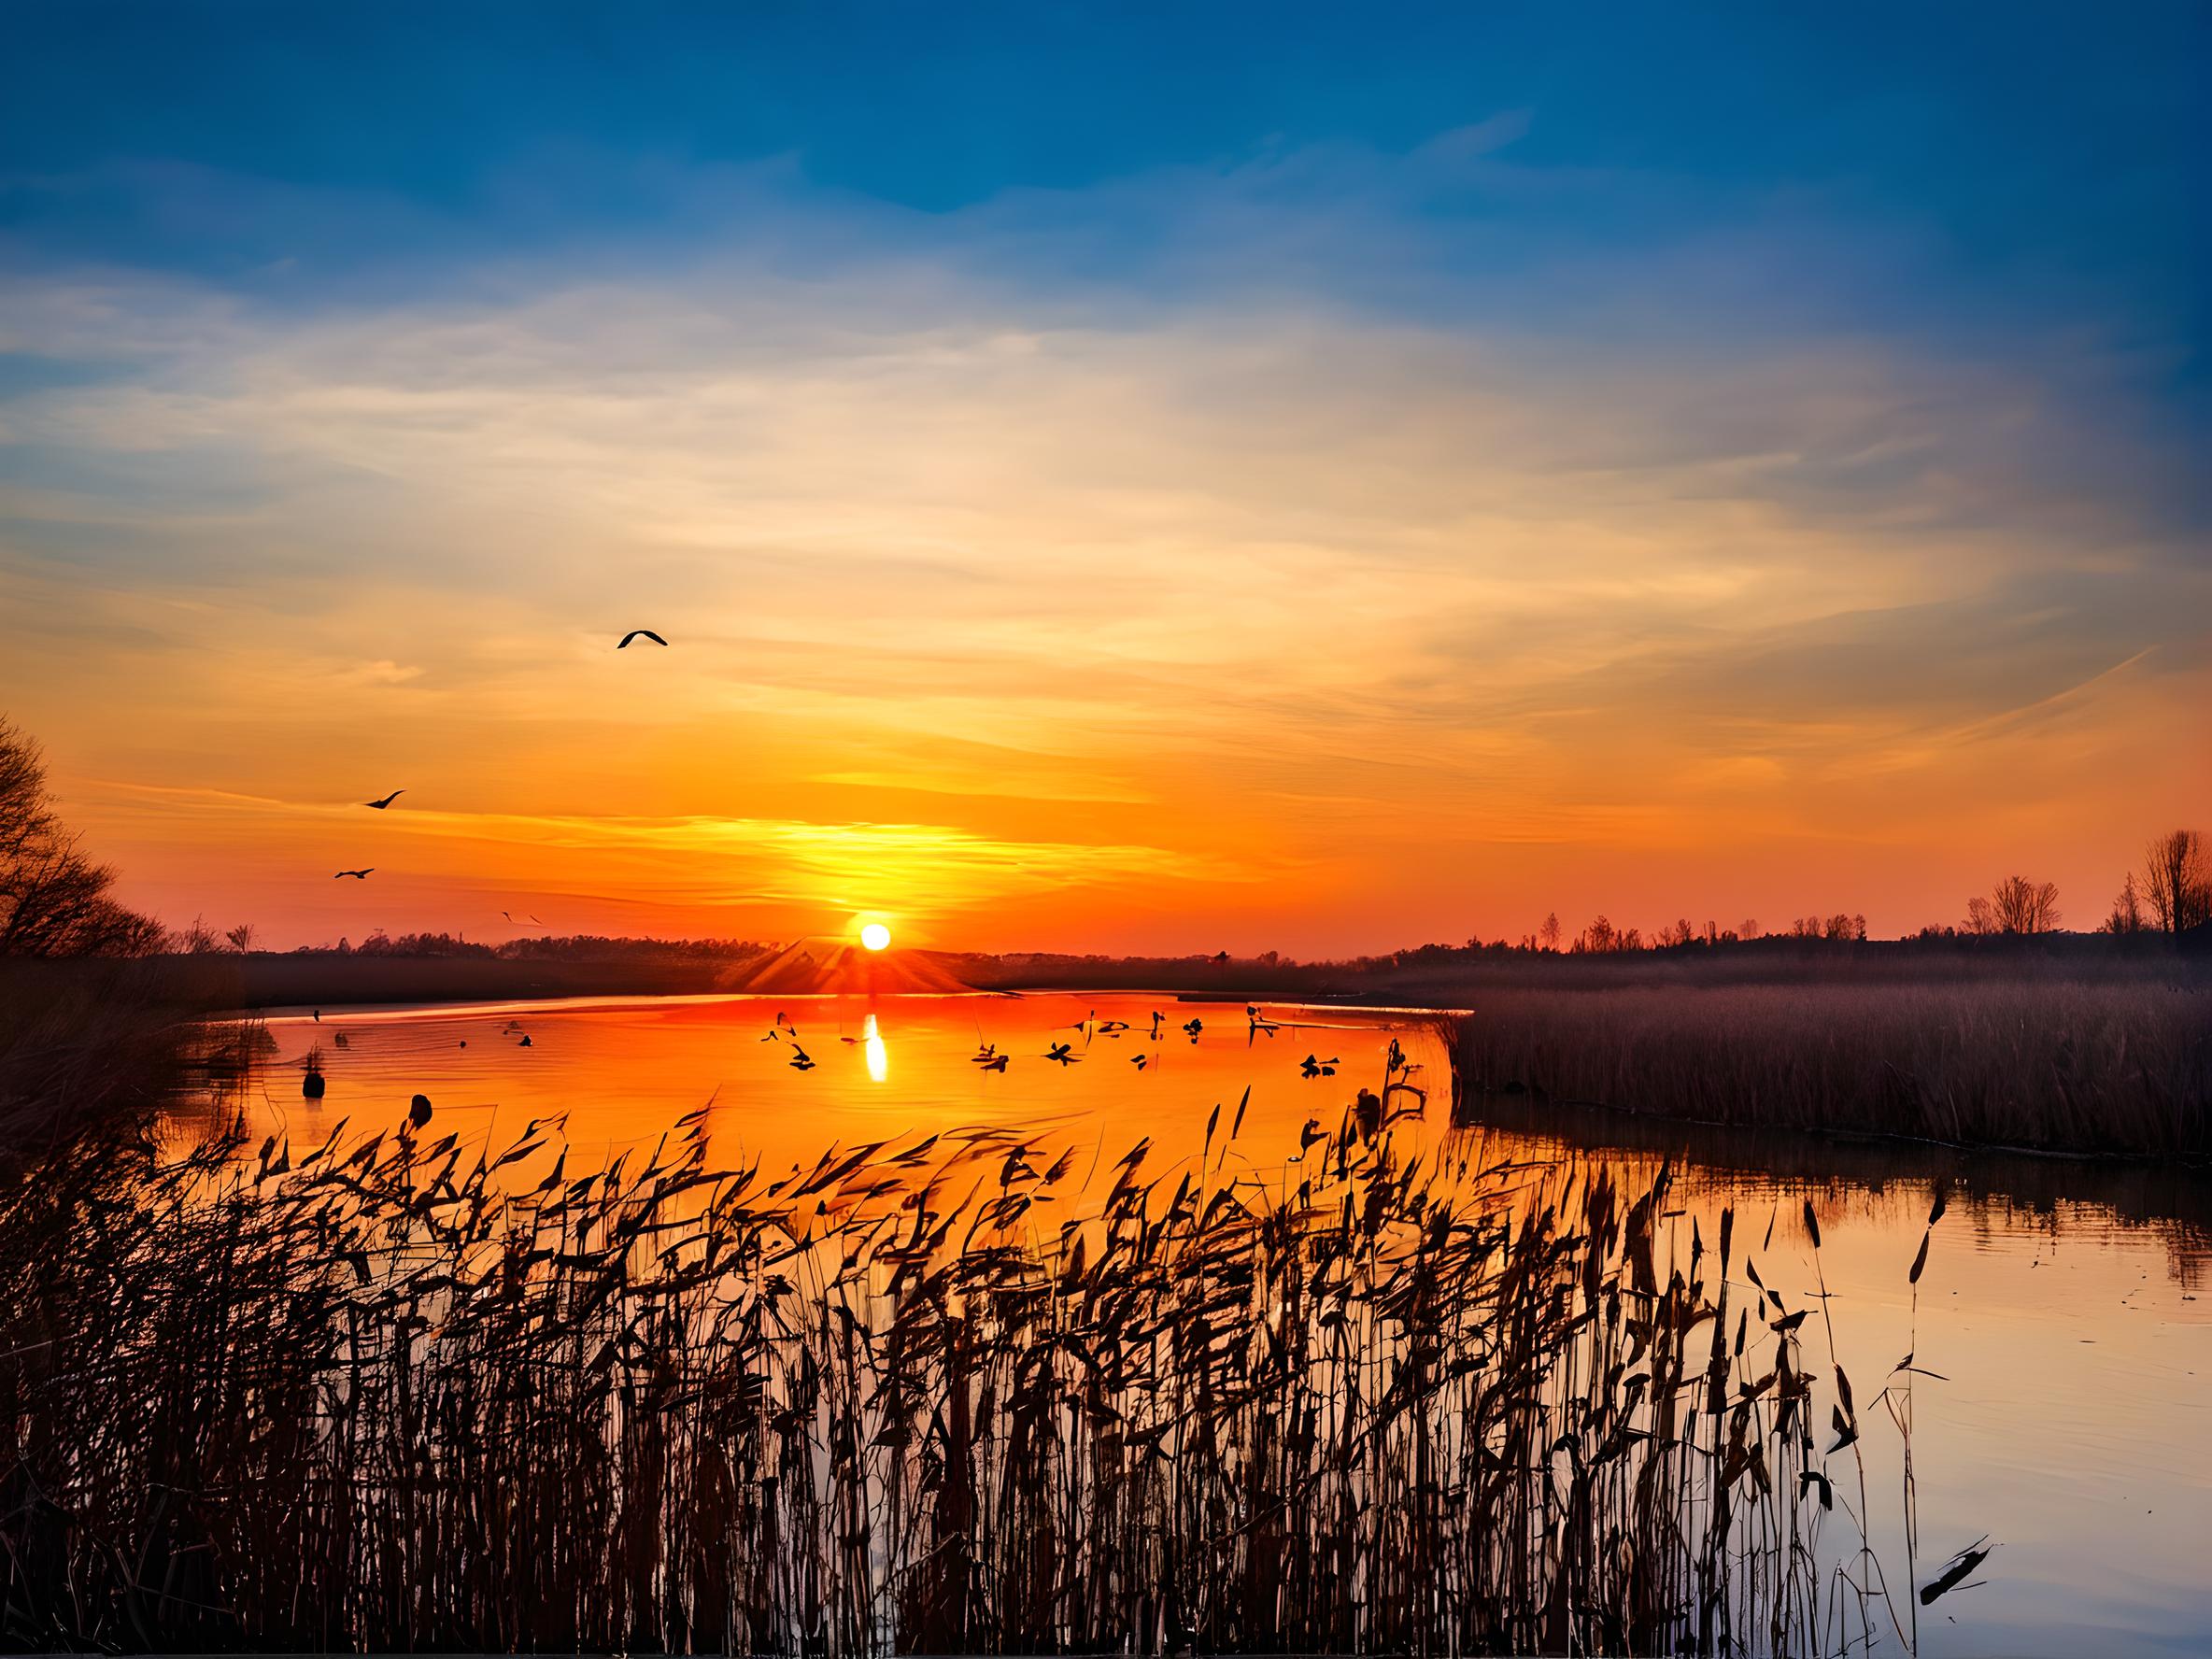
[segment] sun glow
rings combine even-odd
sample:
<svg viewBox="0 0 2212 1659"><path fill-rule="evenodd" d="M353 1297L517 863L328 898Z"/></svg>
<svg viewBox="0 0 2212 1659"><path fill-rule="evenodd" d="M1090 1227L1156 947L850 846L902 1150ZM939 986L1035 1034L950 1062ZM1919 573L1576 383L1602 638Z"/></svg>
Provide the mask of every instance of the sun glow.
<svg viewBox="0 0 2212 1659"><path fill-rule="evenodd" d="M887 926L879 922L872 922L865 925L860 931L860 941L867 949L872 952L882 951L889 945L891 936Z"/></svg>

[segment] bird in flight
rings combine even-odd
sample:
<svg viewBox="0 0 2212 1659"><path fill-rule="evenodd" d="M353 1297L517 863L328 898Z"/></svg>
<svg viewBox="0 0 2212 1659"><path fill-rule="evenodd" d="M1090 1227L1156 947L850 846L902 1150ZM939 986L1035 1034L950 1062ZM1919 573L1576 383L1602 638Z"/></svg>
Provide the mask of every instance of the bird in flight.
<svg viewBox="0 0 2212 1659"><path fill-rule="evenodd" d="M624 635L618 644L617 649L625 648L635 640L642 637L659 645L666 646L668 643L664 638L650 629L633 629Z"/></svg>
<svg viewBox="0 0 2212 1659"><path fill-rule="evenodd" d="M999 1054L986 1058L978 1056L975 1062L987 1071L1003 1072L1007 1071L1010 1056L1003 1054Z"/></svg>
<svg viewBox="0 0 2212 1659"><path fill-rule="evenodd" d="M816 1063L803 1049L793 1043L794 1056L789 1064L791 1068L802 1071L813 1069Z"/></svg>
<svg viewBox="0 0 2212 1659"><path fill-rule="evenodd" d="M399 795L406 792L404 788L395 790L381 799L363 802L367 807L376 810L387 810Z"/></svg>
<svg viewBox="0 0 2212 1659"><path fill-rule="evenodd" d="M1053 1042L1043 1057L1064 1065L1079 1063L1082 1056L1072 1054L1071 1042Z"/></svg>
<svg viewBox="0 0 2212 1659"><path fill-rule="evenodd" d="M372 873L374 867L354 870L346 870L334 872L333 880L349 877L357 879L365 879L368 874Z"/></svg>

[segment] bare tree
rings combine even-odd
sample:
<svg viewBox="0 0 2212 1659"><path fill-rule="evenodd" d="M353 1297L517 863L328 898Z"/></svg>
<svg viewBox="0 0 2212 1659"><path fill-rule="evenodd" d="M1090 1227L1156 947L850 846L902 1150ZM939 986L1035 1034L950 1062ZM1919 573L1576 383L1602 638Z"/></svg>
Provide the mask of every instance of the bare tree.
<svg viewBox="0 0 2212 1659"><path fill-rule="evenodd" d="M2143 891L2159 929L2177 934L2212 919L2212 861L2202 835L2194 830L2177 830L2151 842L2147 849Z"/></svg>
<svg viewBox="0 0 2212 1659"><path fill-rule="evenodd" d="M1538 932L1543 950L1557 951L1562 929L1555 912L1548 915Z"/></svg>
<svg viewBox="0 0 2212 1659"><path fill-rule="evenodd" d="M2134 934L2146 930L2148 922L2134 872L2130 872L2124 876L2122 887L2115 899L2112 911L2104 925L2104 931L2118 935Z"/></svg>
<svg viewBox="0 0 2212 1659"><path fill-rule="evenodd" d="M1978 935L2007 934L2018 935L2038 934L2053 930L2061 918L2056 884L2049 882L2035 883L2018 874L1997 881L1989 897L1969 899L1964 930Z"/></svg>
<svg viewBox="0 0 2212 1659"><path fill-rule="evenodd" d="M252 947L256 933L255 926L249 922L243 922L227 930L224 937L235 953L242 955L248 953Z"/></svg>
<svg viewBox="0 0 2212 1659"><path fill-rule="evenodd" d="M149 954L161 949L164 936L158 923L118 903L109 894L115 872L84 858L52 809L42 756L35 744L0 717L0 957L121 956Z"/></svg>

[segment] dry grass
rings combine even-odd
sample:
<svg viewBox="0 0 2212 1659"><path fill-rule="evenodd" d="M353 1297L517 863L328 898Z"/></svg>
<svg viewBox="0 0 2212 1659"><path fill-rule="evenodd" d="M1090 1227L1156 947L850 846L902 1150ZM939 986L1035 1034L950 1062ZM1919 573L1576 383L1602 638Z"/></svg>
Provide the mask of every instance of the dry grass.
<svg viewBox="0 0 2212 1659"><path fill-rule="evenodd" d="M568 1179L549 1125L499 1154L412 1127L307 1148L213 1146L179 1158L92 1145L0 1193L0 1610L8 1645L169 1649L896 1652L1834 1652L1910 1629L1910 1577L1893 1597L1854 1533L1822 1549L1822 1525L1847 1526L1859 1427L1897 1388L1861 1391L1810 1351L1823 1326L1766 1290L1727 1219L1709 1241L1668 1219L1668 1180L1624 1193L1601 1170L1491 1163L1472 1135L1425 1165L1349 1122L1273 1179L1239 1178L1238 1113L1208 1126L1205 1155L1171 1183L1146 1179L1141 1146L1086 1185L1080 1166L1000 1130L829 1153L807 1173L716 1170L695 1116L650 1158Z"/></svg>
<svg viewBox="0 0 2212 1659"><path fill-rule="evenodd" d="M143 962L88 961L69 964L64 972L46 963L0 963L0 1168L45 1154L104 1124L141 1129L170 1098L207 1034L172 996L161 973Z"/></svg>
<svg viewBox="0 0 2212 1659"><path fill-rule="evenodd" d="M1454 1026L1454 1057L1471 1090L1524 1087L1553 1099L1733 1125L1911 1136L1964 1144L2008 1145L2065 1152L2202 1156L2212 1152L2212 990L2201 985L2021 980L1958 984L1622 987L1600 990L1500 988L1481 993Z"/></svg>

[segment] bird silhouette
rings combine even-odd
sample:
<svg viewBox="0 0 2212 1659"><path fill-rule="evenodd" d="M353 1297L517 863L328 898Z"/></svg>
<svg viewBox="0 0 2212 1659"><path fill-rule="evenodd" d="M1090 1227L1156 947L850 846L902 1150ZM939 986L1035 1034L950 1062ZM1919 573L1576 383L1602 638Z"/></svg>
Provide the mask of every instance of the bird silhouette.
<svg viewBox="0 0 2212 1659"><path fill-rule="evenodd" d="M533 1046L533 1039L529 1035L525 1034L520 1038L518 1046Z"/></svg>
<svg viewBox="0 0 2212 1659"><path fill-rule="evenodd" d="M375 866L355 870L346 870L334 872L333 879L338 879L349 877L356 879L365 879L368 874L372 873Z"/></svg>
<svg viewBox="0 0 2212 1659"><path fill-rule="evenodd" d="M363 805L376 810L387 810L398 797L406 791L403 788L391 792L382 799L366 801Z"/></svg>
<svg viewBox="0 0 2212 1659"><path fill-rule="evenodd" d="M793 1047L794 1052L793 1056L789 1063L792 1069L803 1071L813 1069L816 1064L805 1051L794 1042Z"/></svg>
<svg viewBox="0 0 2212 1659"><path fill-rule="evenodd" d="M1080 1062L1082 1056L1072 1054L1071 1042L1062 1042L1052 1044L1043 1057L1064 1065Z"/></svg>
<svg viewBox="0 0 2212 1659"><path fill-rule="evenodd" d="M1132 1062L1136 1069L1141 1071L1145 1069L1151 1057L1148 1054L1140 1054L1132 1057Z"/></svg>
<svg viewBox="0 0 2212 1659"><path fill-rule="evenodd" d="M1180 1028L1191 1040L1193 1043L1197 1042L1203 1028L1202 1021L1198 1017L1194 1017Z"/></svg>
<svg viewBox="0 0 2212 1659"><path fill-rule="evenodd" d="M633 629L624 635L618 643L617 649L625 648L635 640L641 637L649 640L659 645L666 646L668 642L656 632L648 629Z"/></svg>
<svg viewBox="0 0 2212 1659"><path fill-rule="evenodd" d="M1336 1068L1340 1062L1337 1056L1332 1056L1326 1061L1320 1060L1312 1053L1300 1064L1300 1074L1307 1079L1335 1075Z"/></svg>
<svg viewBox="0 0 2212 1659"><path fill-rule="evenodd" d="M432 1115L432 1105L428 1097L418 1092L412 1098L410 1104L409 1120L418 1128L427 1126Z"/></svg>
<svg viewBox="0 0 2212 1659"><path fill-rule="evenodd" d="M1010 1056L1005 1055L997 1055L987 1058L978 1058L977 1062L985 1071L1006 1072Z"/></svg>

